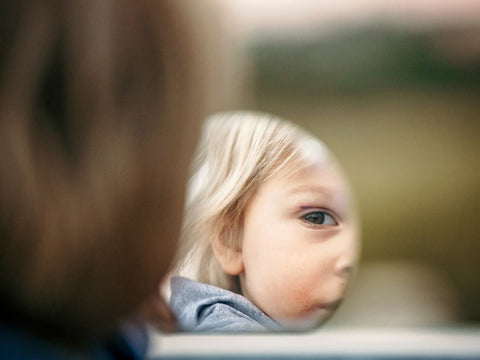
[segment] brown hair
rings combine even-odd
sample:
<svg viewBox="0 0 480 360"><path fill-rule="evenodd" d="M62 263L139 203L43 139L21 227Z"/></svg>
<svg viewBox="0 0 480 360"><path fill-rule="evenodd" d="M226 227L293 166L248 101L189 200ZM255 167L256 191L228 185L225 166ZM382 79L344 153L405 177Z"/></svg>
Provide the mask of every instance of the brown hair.
<svg viewBox="0 0 480 360"><path fill-rule="evenodd" d="M158 282L169 266L180 228L186 172L200 122L205 113L207 91L200 80L205 77L197 43L199 35L183 3L172 1L122 0L19 0L0 3L0 305L3 317L12 316L68 339L80 339L98 335L112 326L119 317L127 314L149 294L157 291Z"/></svg>

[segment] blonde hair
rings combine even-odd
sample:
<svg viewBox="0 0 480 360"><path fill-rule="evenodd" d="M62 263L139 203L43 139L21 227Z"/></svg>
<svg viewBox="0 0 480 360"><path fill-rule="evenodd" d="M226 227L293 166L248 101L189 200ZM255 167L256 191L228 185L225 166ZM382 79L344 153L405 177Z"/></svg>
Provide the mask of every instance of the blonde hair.
<svg viewBox="0 0 480 360"><path fill-rule="evenodd" d="M211 243L214 238L230 248L239 249L242 230L242 222L243 214L250 200L260 185L273 175L281 171L287 176L307 166L310 159L305 156L305 147L314 142L321 145L319 141L296 126L289 122L268 114L251 112L232 112L218 114L208 119L204 127L200 144L193 165L193 174L190 180L181 243L174 272L178 273L188 266L193 272L192 276L199 281L233 291L239 292L238 276L232 276L225 273L215 257Z"/></svg>

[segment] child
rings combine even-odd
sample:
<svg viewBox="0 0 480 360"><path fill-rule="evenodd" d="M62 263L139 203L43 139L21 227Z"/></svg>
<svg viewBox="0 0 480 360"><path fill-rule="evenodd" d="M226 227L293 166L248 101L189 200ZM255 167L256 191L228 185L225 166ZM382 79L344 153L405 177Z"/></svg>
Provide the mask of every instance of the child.
<svg viewBox="0 0 480 360"><path fill-rule="evenodd" d="M341 300L358 254L357 224L349 189L344 176L333 156L319 140L290 123L266 114L234 112L213 116L206 124L195 162L188 195L182 242L177 262L177 273L189 266L193 270L195 281L180 277L172 278L170 304L185 330L239 332L310 328L326 320Z"/></svg>

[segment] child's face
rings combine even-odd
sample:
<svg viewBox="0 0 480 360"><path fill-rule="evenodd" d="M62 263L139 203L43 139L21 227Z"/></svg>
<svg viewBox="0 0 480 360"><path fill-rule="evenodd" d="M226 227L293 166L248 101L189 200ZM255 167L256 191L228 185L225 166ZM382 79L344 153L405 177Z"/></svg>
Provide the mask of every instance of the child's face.
<svg viewBox="0 0 480 360"><path fill-rule="evenodd" d="M250 202L245 212L241 255L244 269L240 276L243 294L268 315L286 326L298 325L312 326L322 322L328 318L343 296L358 255L358 234L355 215L353 212L350 192L344 176L336 163L330 159L318 159L310 166L292 177L278 173L262 184Z"/></svg>

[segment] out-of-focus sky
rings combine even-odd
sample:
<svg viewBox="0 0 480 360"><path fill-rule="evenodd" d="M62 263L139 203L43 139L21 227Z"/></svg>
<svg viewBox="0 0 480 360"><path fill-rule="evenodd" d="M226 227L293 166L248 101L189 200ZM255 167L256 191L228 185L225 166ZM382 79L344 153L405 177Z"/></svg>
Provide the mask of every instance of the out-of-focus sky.
<svg viewBox="0 0 480 360"><path fill-rule="evenodd" d="M337 0L230 0L219 0L220 5L224 8L234 31L242 38L249 40L266 37L280 37L287 34L301 36L315 30L332 28L342 24L352 24L368 21L374 18L391 23L409 24L414 27L433 26L439 24L465 22L474 22L480 20L480 0Z"/></svg>

